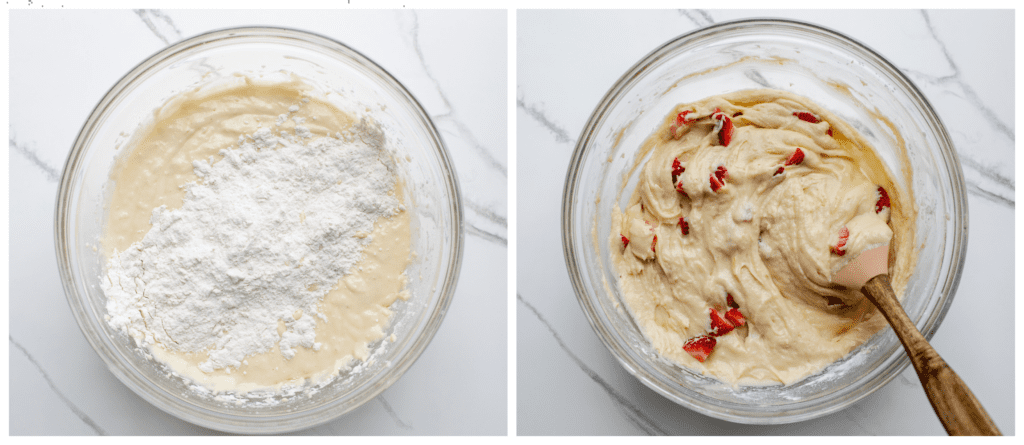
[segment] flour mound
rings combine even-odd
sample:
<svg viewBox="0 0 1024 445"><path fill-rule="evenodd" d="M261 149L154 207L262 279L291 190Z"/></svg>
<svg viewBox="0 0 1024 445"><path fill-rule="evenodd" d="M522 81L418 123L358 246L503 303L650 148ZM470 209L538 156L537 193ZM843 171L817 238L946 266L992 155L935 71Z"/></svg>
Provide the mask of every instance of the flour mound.
<svg viewBox="0 0 1024 445"><path fill-rule="evenodd" d="M192 164L200 181L185 184L186 194L181 209L155 208L150 221L153 226L143 239L109 259L103 289L107 297L108 324L134 337L142 347L158 343L168 349L189 352L207 351L210 357L199 365L204 372L241 365L246 356L267 351L277 344L286 359L294 356L296 347L320 349L315 337L319 301L360 260L377 218L398 214L400 202L388 194L395 186L395 164L385 150L380 132L363 123L352 133L313 140L291 136L274 136L268 128L239 139L239 147L220 151L221 161L197 161ZM278 335L279 322L285 326L284 334Z"/></svg>

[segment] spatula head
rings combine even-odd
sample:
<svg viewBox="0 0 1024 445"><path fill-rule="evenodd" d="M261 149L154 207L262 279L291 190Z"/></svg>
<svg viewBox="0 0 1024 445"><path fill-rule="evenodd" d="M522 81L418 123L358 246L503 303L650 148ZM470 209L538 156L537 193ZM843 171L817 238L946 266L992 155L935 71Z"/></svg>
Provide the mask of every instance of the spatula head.
<svg viewBox="0 0 1024 445"><path fill-rule="evenodd" d="M860 289L869 280L878 275L888 273L888 261L889 245L885 244L880 246L863 251L860 255L854 258L841 269L839 271L833 279L834 283L853 289Z"/></svg>

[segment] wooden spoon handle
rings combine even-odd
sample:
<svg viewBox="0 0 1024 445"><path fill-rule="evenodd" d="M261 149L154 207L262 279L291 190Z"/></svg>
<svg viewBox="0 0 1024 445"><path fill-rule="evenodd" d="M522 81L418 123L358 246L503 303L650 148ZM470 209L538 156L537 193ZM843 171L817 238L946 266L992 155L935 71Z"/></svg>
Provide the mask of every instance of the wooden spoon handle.
<svg viewBox="0 0 1024 445"><path fill-rule="evenodd" d="M870 279L862 289L865 296L877 306L893 328L906 350L910 358L932 406L949 435L1001 435L995 424L967 386L936 352L911 321L896 298L891 286L888 275L883 274Z"/></svg>

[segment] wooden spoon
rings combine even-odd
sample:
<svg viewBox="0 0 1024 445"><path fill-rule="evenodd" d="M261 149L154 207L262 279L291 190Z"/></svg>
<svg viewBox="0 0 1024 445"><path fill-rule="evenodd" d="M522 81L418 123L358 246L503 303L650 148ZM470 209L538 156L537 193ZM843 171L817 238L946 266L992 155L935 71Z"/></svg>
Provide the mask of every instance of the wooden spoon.
<svg viewBox="0 0 1024 445"><path fill-rule="evenodd" d="M880 311L892 327L908 354L932 406L949 435L1002 435L995 424L967 386L939 355L910 320L895 295L888 276L888 245L883 245L863 252L840 270L833 281L849 288L861 288L862 292Z"/></svg>

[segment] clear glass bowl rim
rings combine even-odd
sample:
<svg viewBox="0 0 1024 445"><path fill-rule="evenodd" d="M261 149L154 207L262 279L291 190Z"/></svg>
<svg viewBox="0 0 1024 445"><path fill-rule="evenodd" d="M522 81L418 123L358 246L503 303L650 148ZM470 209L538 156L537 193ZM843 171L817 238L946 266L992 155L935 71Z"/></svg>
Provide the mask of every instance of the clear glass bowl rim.
<svg viewBox="0 0 1024 445"><path fill-rule="evenodd" d="M947 170L953 193L951 197L954 229L950 241L952 248L948 274L944 283L939 283L942 294L934 310L929 314L921 333L930 341L948 311L961 278L967 247L968 212L966 194L959 158L945 127L929 102L912 81L889 61L866 45L837 31L815 24L794 20L774 18L750 18L722 22L679 35L650 52L624 73L608 91L595 108L580 134L569 164L563 193L562 214L563 253L577 299L594 331L623 367L648 387L678 404L705 415L737 423L756 424L774 424L791 423L819 417L842 410L884 386L903 371L910 363L908 356L900 349L895 361L883 370L873 370L874 377L850 392L838 403L822 407L796 409L792 412L779 412L769 416L720 409L688 394L673 392L661 386L661 380L631 356L622 340L602 320L603 315L591 298L601 298L588 295L577 257L576 240L579 236L572 225L577 211L575 202L582 178L580 172L590 144L609 109L628 88L631 81L661 59L684 47L718 37L725 37L754 28L783 31L796 31L814 34L874 62L885 71L923 112L922 116L938 142L940 158Z"/></svg>
<svg viewBox="0 0 1024 445"><path fill-rule="evenodd" d="M163 411L194 424L232 433L265 434L283 433L312 427L334 419L372 399L399 379L424 351L440 327L453 298L460 271L464 246L464 227L461 195L457 177L445 143L425 109L405 87L385 69L361 53L341 42L313 32L277 26L245 26L212 30L178 42L155 53L130 70L100 100L83 125L74 143L63 168L56 201L54 232L58 267L69 306L86 339L111 371L120 381L145 400ZM416 113L430 139L445 177L444 189L449 202L448 211L452 216L452 223L447 234L452 243L444 278L435 294L438 299L419 336L407 347L407 351L381 379L370 381L374 384L356 391L352 400L337 399L316 410L270 416L250 417L218 413L183 404L147 387L144 379L114 359L105 337L86 314L87 309L73 277L68 237L73 188L88 141L97 129L100 119L134 83L159 64L201 46L223 40L245 40L254 38L277 43L297 41L337 55L341 59L356 63L392 87Z"/></svg>

